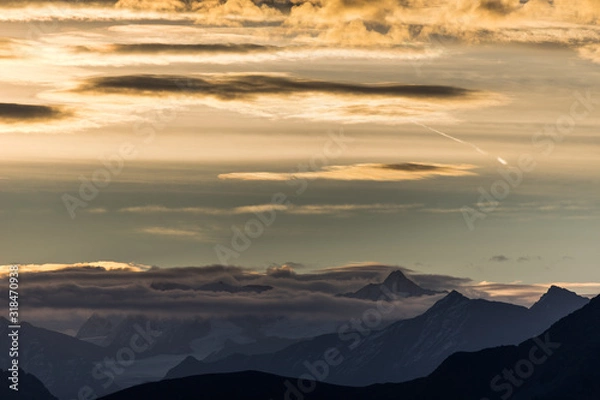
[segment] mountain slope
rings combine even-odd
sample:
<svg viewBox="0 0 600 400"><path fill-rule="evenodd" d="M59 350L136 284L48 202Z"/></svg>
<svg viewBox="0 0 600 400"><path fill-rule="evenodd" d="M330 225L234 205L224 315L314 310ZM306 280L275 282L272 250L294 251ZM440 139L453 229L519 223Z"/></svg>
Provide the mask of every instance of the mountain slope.
<svg viewBox="0 0 600 400"><path fill-rule="evenodd" d="M582 307L587 304L590 300L566 289L552 285L549 289L535 304L530 307L531 312L541 321L544 321L548 327L554 322L558 320L557 315L561 317L565 316Z"/></svg>
<svg viewBox="0 0 600 400"><path fill-rule="evenodd" d="M162 354L185 354L193 352L192 345L194 340L207 336L211 332L211 327L208 321L200 319L189 319L185 320L175 319L151 319L142 315L127 316L112 329L106 339L108 353L116 353L120 348L129 346L132 337L141 332L146 332L149 339L147 348L143 351L137 354L136 358L140 359Z"/></svg>
<svg viewBox="0 0 600 400"><path fill-rule="evenodd" d="M121 320L120 318L114 317L104 317L95 313L79 328L76 338L101 346L108 346L107 340L109 336Z"/></svg>
<svg viewBox="0 0 600 400"><path fill-rule="evenodd" d="M458 353L448 358L436 371L426 378L409 383L402 387L403 392L414 393L421 393L423 399L437 399L441 395L457 398L480 400L483 395L490 399L510 398L516 400L596 400L600 398L600 311L600 296L595 298L587 305L559 321L537 337L526 341L517 346L511 346L488 349L474 353ZM508 374L514 370L515 384L510 384L510 375L504 375L506 370Z"/></svg>
<svg viewBox="0 0 600 400"><path fill-rule="evenodd" d="M397 322L380 331L371 331L365 327L353 329L347 326L336 334L328 334L295 344L274 353L254 356L237 354L211 363L203 362L190 358L171 370L165 377L172 378L203 374L255 370L291 376L300 376L307 372L307 364L313 364L323 359L325 353L333 347L339 351L344 361L327 375L326 382L349 385L364 385L381 382L400 382L424 376L431 372L449 355L458 351L473 351L504 344L515 344L543 330L525 307L483 300L470 300L454 290L421 315L414 318Z"/></svg>
<svg viewBox="0 0 600 400"><path fill-rule="evenodd" d="M34 326L26 322L21 322L20 337L19 365L28 372L36 376L52 393L60 398L66 398L70 396L76 399L76 391L82 386L93 380L91 375L94 363L104 358L103 349L97 346L67 335ZM8 340L9 322L4 318L0 318L0 344L4 348L9 348L3 344ZM8 356L8 352L0 352L0 368L7 369L11 362Z"/></svg>
<svg viewBox="0 0 600 400"><path fill-rule="evenodd" d="M113 353L123 346L128 346L132 336L141 331L149 332L151 336L151 342L147 349L137 354L136 359L139 360L160 355L181 355L192 354L201 358L223 351L223 355L215 358L221 358L227 355L228 347L237 347L241 351L246 351L250 354L270 351L268 346L273 345L273 351L280 349L293 342L273 337L267 337L263 329L265 320L252 317L228 317L221 319L181 318L151 318L141 315L130 315L124 317L117 323L112 328L102 341L108 352ZM265 343L271 338L273 342ZM266 348L263 352L260 347Z"/></svg>

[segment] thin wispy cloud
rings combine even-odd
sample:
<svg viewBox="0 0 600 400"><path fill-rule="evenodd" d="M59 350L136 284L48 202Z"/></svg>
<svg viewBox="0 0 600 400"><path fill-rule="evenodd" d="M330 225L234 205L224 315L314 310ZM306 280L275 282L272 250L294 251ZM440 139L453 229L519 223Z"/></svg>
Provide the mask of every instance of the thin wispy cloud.
<svg viewBox="0 0 600 400"><path fill-rule="evenodd" d="M391 213L400 212L416 208L422 206L419 204L343 204L339 205L316 205L294 206L286 211L292 214L309 215L326 215L330 214L337 215L357 212L380 213Z"/></svg>
<svg viewBox="0 0 600 400"><path fill-rule="evenodd" d="M407 46L398 46L391 48L333 48L323 45L318 46L298 44L286 42L276 46L265 44L242 42L221 43L217 42L189 43L178 43L188 38L181 38L178 31L170 35L167 31L160 39L166 42L145 42L146 38L138 33L129 40L139 40L130 43L106 44L106 41L112 41L112 36L94 38L99 44L72 46L60 43L64 41L79 42L87 42L91 40L83 34L57 34L42 40L47 51L36 55L43 58L46 63L67 66L103 66L168 65L186 63L190 64L223 65L246 63L261 63L281 61L332 60L362 60L366 59L386 61L414 61L432 59L438 57L444 52L440 49L434 49L425 45ZM219 41L221 37L217 34L205 34L207 40ZM261 38L250 36L244 40L261 40Z"/></svg>
<svg viewBox="0 0 600 400"><path fill-rule="evenodd" d="M290 214L307 215L340 215L359 212L374 213L390 213L403 211L417 208L422 206L422 204L386 204L377 203L373 204L320 204L306 205L264 204L244 206L232 208L194 207L168 208L170 207L152 205L144 206L128 207L117 210L122 213L145 214L194 214L217 215L225 216L230 215L251 214L269 212L278 212Z"/></svg>
<svg viewBox="0 0 600 400"><path fill-rule="evenodd" d="M208 240L204 233L195 230L187 229L183 229L155 226L137 229L139 230L136 231L142 234L159 236L166 237L178 238L200 240Z"/></svg>
<svg viewBox="0 0 600 400"><path fill-rule="evenodd" d="M539 256L520 256L517 260L517 262L524 263L524 262L541 261L543 257Z"/></svg>
<svg viewBox="0 0 600 400"><path fill-rule="evenodd" d="M504 255L494 255L496 256L492 256L489 260L491 262L507 262L511 260L510 258Z"/></svg>
<svg viewBox="0 0 600 400"><path fill-rule="evenodd" d="M126 54L137 53L160 53L204 53L208 54L219 53L242 53L265 52L271 52L280 49L275 46L271 46L249 43L233 43L229 44L215 43L187 44L155 43L135 43L131 44L118 44L112 45L98 50L103 53L122 53ZM93 49L86 48L89 52Z"/></svg>

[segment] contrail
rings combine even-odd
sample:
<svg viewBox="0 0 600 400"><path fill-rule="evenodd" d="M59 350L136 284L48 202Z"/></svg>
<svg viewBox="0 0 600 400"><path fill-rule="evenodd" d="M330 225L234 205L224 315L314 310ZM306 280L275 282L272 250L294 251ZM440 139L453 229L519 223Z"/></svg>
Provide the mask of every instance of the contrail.
<svg viewBox="0 0 600 400"><path fill-rule="evenodd" d="M465 141L438 130L421 123L414 121L410 121L417 125L427 129L444 137L450 139L454 141L471 147L481 154L489 157L493 157L491 154L474 144ZM508 164L505 160L500 157L494 158L503 165L507 165Z"/></svg>

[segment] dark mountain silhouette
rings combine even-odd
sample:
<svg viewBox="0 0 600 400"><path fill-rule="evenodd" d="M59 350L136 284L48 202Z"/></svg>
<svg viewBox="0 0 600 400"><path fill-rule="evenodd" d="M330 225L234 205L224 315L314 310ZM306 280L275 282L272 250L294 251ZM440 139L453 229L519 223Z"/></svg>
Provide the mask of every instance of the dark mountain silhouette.
<svg viewBox="0 0 600 400"><path fill-rule="evenodd" d="M422 400L442 398L460 398L465 400L486 398L492 399L509 398L513 400L596 400L600 398L600 311L600 295L587 305L557 322L537 337L526 341L516 346L508 346L488 349L474 353L457 353L448 358L436 371L426 378L411 382L401 388L408 393L420 393ZM515 383L510 383L510 375L514 375Z"/></svg>
<svg viewBox="0 0 600 400"><path fill-rule="evenodd" d="M109 353L114 353L123 347L129 346L132 336L138 334L142 331L151 333L151 340L148 341L148 347L141 352L137 354L136 358L141 359L160 354L185 354L193 352L192 345L194 340L205 336L209 333L211 329L209 321L201 319L152 319L142 315L132 315L124 318L110 333L105 340L108 344L107 349Z"/></svg>
<svg viewBox="0 0 600 400"><path fill-rule="evenodd" d="M0 398L4 400L57 400L40 381L33 375L19 369L19 375L18 392L8 388L11 383L9 379L12 375L11 371L0 370L0 379L2 383L0 386Z"/></svg>
<svg viewBox="0 0 600 400"><path fill-rule="evenodd" d="M168 372L165 378L175 378L203 374L255 370L297 377L307 372L306 363L310 364L322 360L325 352L335 347L344 358L344 362L333 370L325 380L331 383L356 386L384 382L400 382L425 376L433 371L447 356L459 351L474 351L494 346L516 344L541 332L549 326L548 320L553 315L552 323L574 310L579 303L564 307L549 313L545 311L539 315L541 308L530 310L521 306L479 299L469 299L454 290L435 304L423 314L414 318L396 322L379 331L371 331L365 327L352 329L348 326L337 333L322 335L310 340L303 341L271 354L249 355L236 354L214 362L200 361L190 357ZM554 303L555 290L550 290L543 302Z"/></svg>
<svg viewBox="0 0 600 400"><path fill-rule="evenodd" d="M403 383L378 384L360 388L337 386L320 382L314 385L309 381L282 377L253 371L195 376L140 385L103 398L105 400L116 400L137 398L154 399L172 398L181 400L226 398L250 400L281 399L296 399L325 400L333 399L358 400L440 400L490 400L503 399L526 400L599 400L600 393L600 295L582 308L557 322L539 336L525 341L517 346L504 346L487 349L472 353L460 352L449 357L432 373L427 377ZM330 366L328 373L338 367Z"/></svg>
<svg viewBox="0 0 600 400"><path fill-rule="evenodd" d="M110 344L108 341L111 334L122 319L123 318L111 317L105 317L95 313L80 327L76 335L76 338L95 344L102 346L107 346Z"/></svg>
<svg viewBox="0 0 600 400"><path fill-rule="evenodd" d="M105 355L102 348L70 336L34 326L26 322L22 322L19 339L20 348L19 355L19 366L31 374L35 375L48 389L51 393L60 398L77 398L76 391L92 379L91 372L95 362L103 359ZM0 317L0 343L3 348L8 348L7 344L9 328L9 320ZM1 351L0 356L0 368L7 369L11 361L8 356L8 352Z"/></svg>
<svg viewBox="0 0 600 400"><path fill-rule="evenodd" d="M123 349L131 351L133 337L137 347L135 351L135 358L138 362L145 357L158 354L185 354L191 352L190 346L194 339L206 335L210 328L209 323L204 320L151 320L142 316L124 316L111 330L108 321L113 319L96 316L92 316L89 324L85 322L82 336L108 333L104 341L105 347L99 346L77 338L34 326L26 322L21 322L19 362L22 367L27 371L35 375L53 394L61 399L71 399L78 398L78 391L88 385L96 395L103 395L121 388L114 382L108 382L110 375L115 376L104 360L115 360ZM0 317L0 345L8 350L8 320ZM8 352L0 352L0 368L8 369L11 361L8 356ZM96 369L97 365L101 365L100 370Z"/></svg>
<svg viewBox="0 0 600 400"><path fill-rule="evenodd" d="M291 390L286 388L286 382L295 383L297 379L287 378L265 373L253 371L225 374L213 374L168 380L144 384L127 389L102 398L100 400L158 399L199 400L232 399L239 400L301 400L364 399L377 399L377 397L369 397L368 391L362 388L346 387L323 383L318 383L313 391L305 396L296 388L298 395L286 395L286 391ZM361 394L365 397L356 397Z"/></svg>
<svg viewBox="0 0 600 400"><path fill-rule="evenodd" d="M398 298L409 297L415 297L443 293L422 288L418 285L406 277L399 269L391 273L381 284L369 284L355 292L340 294L340 296L345 297L376 301L380 299L390 301L395 297L389 295L392 294Z"/></svg>
<svg viewBox="0 0 600 400"><path fill-rule="evenodd" d="M339 334L322 335L310 340L303 340L283 348L286 340L277 340L273 343L259 331L260 321L249 319L235 322L254 343L237 345L232 341L221 350L202 362L190 357L166 375L176 377L206 373L242 371L252 369L292 376L299 376L307 372L305 361L310 364L322 359L325 351L333 347L338 348L345 360L328 375L327 381L352 385L364 385L377 382L402 381L426 375L432 371L449 355L458 351L472 351L492 346L517 343L540 332L552 322L576 309L588 300L554 286L531 309L503 303L468 299L457 292L450 293L421 316L392 324L379 331L368 332L363 325L362 331L348 327ZM108 333L104 348L66 335L23 323L21 331L22 352L20 356L21 366L34 375L58 398L69 398L81 387L90 385L99 396L116 389L115 384L104 391L98 380L93 380L92 371L95 365L107 357L114 357L119 349L129 346L132 337L142 329L146 332L154 331L161 332L145 351L136 354L137 361L151 355L174 354L186 354L199 339L208 338L210 343L217 331L211 331L210 337L206 336L211 328L204 320L154 320L133 316L114 319L94 316L81 332L82 337ZM6 338L8 321L0 317L0 337ZM0 353L0 368L7 368L10 362L6 354Z"/></svg>
<svg viewBox="0 0 600 400"><path fill-rule="evenodd" d="M248 354L254 354L272 352L298 341L298 339L285 339L266 335L262 329L264 324L269 320L250 317L232 317L221 320L193 318L180 319L176 318L151 318L141 315L133 315L116 317L112 316L105 317L96 315L92 315L82 326L77 336L85 340L105 347L109 353L114 352L124 346L128 346L132 336L141 330L155 333L148 348L136 355L137 360L159 355L176 354L203 354L207 356L212 353L213 358L222 358L236 352Z"/></svg>

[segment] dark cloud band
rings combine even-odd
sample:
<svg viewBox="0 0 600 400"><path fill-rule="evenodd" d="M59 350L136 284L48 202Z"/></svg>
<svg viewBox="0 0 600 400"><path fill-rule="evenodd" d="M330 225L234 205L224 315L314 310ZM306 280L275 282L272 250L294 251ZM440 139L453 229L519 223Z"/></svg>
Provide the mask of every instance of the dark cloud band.
<svg viewBox="0 0 600 400"><path fill-rule="evenodd" d="M110 46L106 52L123 54L150 53L185 53L189 54L200 53L242 53L269 52L277 50L277 46L269 46L249 43L235 44L179 44L157 43L138 43L134 44L117 44Z"/></svg>
<svg viewBox="0 0 600 400"><path fill-rule="evenodd" d="M39 121L63 118L68 114L65 111L58 107L39 105L32 105L12 103L0 103L0 121L5 122L34 121Z"/></svg>
<svg viewBox="0 0 600 400"><path fill-rule="evenodd" d="M156 93L177 93L213 96L223 100L231 100L259 95L289 95L307 93L317 93L339 95L359 95L394 97L450 99L467 97L475 91L451 86L425 85L381 84L373 85L312 80L278 76L258 75L252 75L203 78L167 75L128 75L126 76L105 77L93 78L80 87L80 91L87 92L119 92L131 94Z"/></svg>
<svg viewBox="0 0 600 400"><path fill-rule="evenodd" d="M448 168L442 166L429 164L415 163L404 163L402 164L382 164L379 168L394 170L412 172L422 172L442 170Z"/></svg>

